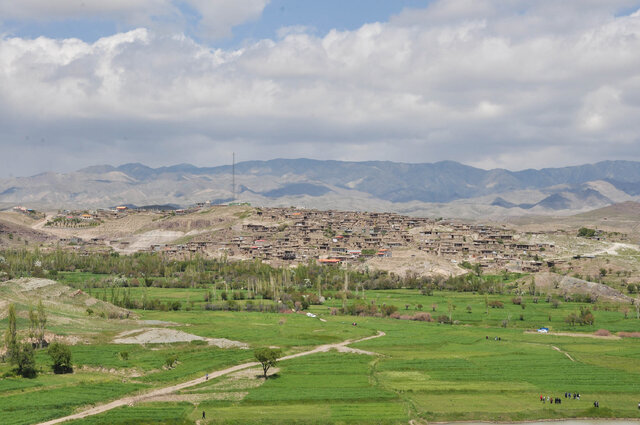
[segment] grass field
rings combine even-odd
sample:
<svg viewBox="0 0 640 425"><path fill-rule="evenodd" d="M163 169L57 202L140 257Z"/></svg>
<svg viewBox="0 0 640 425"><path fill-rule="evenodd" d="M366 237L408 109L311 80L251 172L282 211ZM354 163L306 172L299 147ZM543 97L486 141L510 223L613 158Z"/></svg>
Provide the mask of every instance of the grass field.
<svg viewBox="0 0 640 425"><path fill-rule="evenodd" d="M411 418L432 421L467 420L516 420L551 418L592 417L640 418L640 339L606 339L538 334L524 332L546 325L554 331L591 334L594 330L640 331L640 323L631 313L627 319L617 307L598 305L593 326L571 326L563 319L586 305L566 302L555 308L541 296L536 304L530 295L523 296L524 308L511 302L512 295L490 295L487 300L502 300L505 308L486 309L484 294L437 292L432 296L421 295L417 290L366 291L366 303L396 305L402 314L413 314L421 310L435 317L449 313L449 304L455 305L451 317L459 324L452 325L385 318L330 315L329 308L342 306L342 300L328 300L326 305L309 307L319 318L296 314L202 311L135 311L144 320L174 321L182 331L208 338L225 338L248 343L251 347L278 346L287 354L303 351L318 345L363 337L384 331L386 336L351 345L377 355L332 352L315 354L281 362L276 375L265 381L256 377L221 377L177 394L175 399L126 407L72 423L76 424L193 423L206 411L208 423L266 424L287 423L407 423ZM0 424L30 424L71 413L77 409L133 393L185 381L211 371L252 360L252 350L223 349L195 343L120 345L111 343L120 322L123 330L144 326L139 323L103 319L111 324L87 340L91 343L72 346L74 375L54 375L49 372L49 360L44 352L37 352L37 362L42 372L36 379L10 378L0 379ZM149 288L154 296L184 300L184 296L202 299L202 290ZM563 398L561 405L540 403L540 394ZM180 361L174 369L163 368L166 357L176 355ZM564 392L579 392L582 400L564 400ZM8 364L0 364L0 374L9 371ZM594 400L600 401L600 409L591 407Z"/></svg>

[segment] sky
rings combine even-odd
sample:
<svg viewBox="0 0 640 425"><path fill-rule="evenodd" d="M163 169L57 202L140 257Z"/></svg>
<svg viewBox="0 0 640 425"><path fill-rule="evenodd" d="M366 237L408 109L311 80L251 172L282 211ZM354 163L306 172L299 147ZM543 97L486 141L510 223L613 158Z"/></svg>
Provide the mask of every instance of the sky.
<svg viewBox="0 0 640 425"><path fill-rule="evenodd" d="M563 166L619 159L640 160L640 0L314 0L0 0L0 178L31 175L47 171L66 172L92 165L140 162L154 167L188 162L201 167L230 164L233 151L239 161L299 157L356 161L385 160L416 163L452 160L483 168L523 169Z"/></svg>

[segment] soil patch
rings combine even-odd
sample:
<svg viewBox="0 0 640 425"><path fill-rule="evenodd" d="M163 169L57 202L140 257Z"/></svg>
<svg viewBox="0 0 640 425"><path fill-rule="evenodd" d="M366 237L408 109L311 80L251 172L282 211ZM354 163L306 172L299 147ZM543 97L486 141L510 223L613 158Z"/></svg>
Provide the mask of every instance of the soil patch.
<svg viewBox="0 0 640 425"><path fill-rule="evenodd" d="M32 278L23 278L11 281L19 286L21 291L24 292L30 291L56 284L57 282L48 279Z"/></svg>
<svg viewBox="0 0 640 425"><path fill-rule="evenodd" d="M598 335L585 333L571 332L549 332L541 335L567 336L572 337L580 337L598 339L618 340L622 338L616 335ZM536 331L525 331L525 333L536 334L541 334Z"/></svg>
<svg viewBox="0 0 640 425"><path fill-rule="evenodd" d="M599 299L605 299L610 301L628 303L632 301L631 298L608 286L600 283L592 282L568 276L564 276L553 273L544 272L535 275L536 288L542 292L556 294L566 295L570 296L573 294L588 294ZM531 278L524 278L520 281L526 287L530 286Z"/></svg>
<svg viewBox="0 0 640 425"><path fill-rule="evenodd" d="M204 341L206 339L202 337L177 330L162 328L153 328L149 329L140 329L127 331L120 334L113 340L114 343L119 344L158 344L167 343L188 342L198 340Z"/></svg>
<svg viewBox="0 0 640 425"><path fill-rule="evenodd" d="M197 341L206 341L209 345L221 348L231 348L248 349L249 345L245 343L230 340L222 338L206 338L184 332L179 330L164 328L144 328L125 331L117 335L113 342L117 344L159 344Z"/></svg>

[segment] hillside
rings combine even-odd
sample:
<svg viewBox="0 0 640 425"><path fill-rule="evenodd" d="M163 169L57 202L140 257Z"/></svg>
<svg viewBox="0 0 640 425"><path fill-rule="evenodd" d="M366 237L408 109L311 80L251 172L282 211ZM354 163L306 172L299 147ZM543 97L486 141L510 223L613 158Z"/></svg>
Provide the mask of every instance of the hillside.
<svg viewBox="0 0 640 425"><path fill-rule="evenodd" d="M561 230L575 233L579 228L584 227L594 228L606 232L615 232L626 235L626 241L637 243L640 241L640 202L627 201L621 203L615 204L583 213L561 217L526 217L512 218L508 220L509 224L521 230L530 231L538 231Z"/></svg>
<svg viewBox="0 0 640 425"><path fill-rule="evenodd" d="M264 206L298 206L327 209L389 211L421 216L430 215L461 217L537 215L564 215L587 211L621 202L640 200L640 162L610 161L571 167L516 171L501 169L485 170L450 161L420 164L385 162L351 162L302 159L276 159L267 161L252 161L236 164L236 199ZM118 167L107 165L95 166L64 174L45 173L34 176L0 180L0 205L27 205L40 208L92 208L128 204L138 205L171 204L183 206L208 201L215 203L227 202L233 199L231 166L224 166L199 168L188 164L154 168L139 164L126 164Z"/></svg>

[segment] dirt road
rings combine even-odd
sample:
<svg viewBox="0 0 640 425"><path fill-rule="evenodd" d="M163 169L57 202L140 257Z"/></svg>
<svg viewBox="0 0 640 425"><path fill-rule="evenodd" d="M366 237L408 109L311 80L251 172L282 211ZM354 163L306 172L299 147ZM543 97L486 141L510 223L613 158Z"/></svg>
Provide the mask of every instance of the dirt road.
<svg viewBox="0 0 640 425"><path fill-rule="evenodd" d="M199 378L168 387L158 389L142 394L123 398L101 405L64 417L51 420L40 424L41 425L51 425L95 415L120 407L128 405L133 405L150 398L167 395L205 382L206 378L204 376ZM350 344L384 336L384 332L378 331L379 334L357 340L348 340L343 342L318 346L312 350L291 355L280 358L279 361L283 361L321 352L326 352L332 349L340 349ZM249 362L221 370L209 373L210 378L215 378L247 368L258 366L258 362Z"/></svg>

